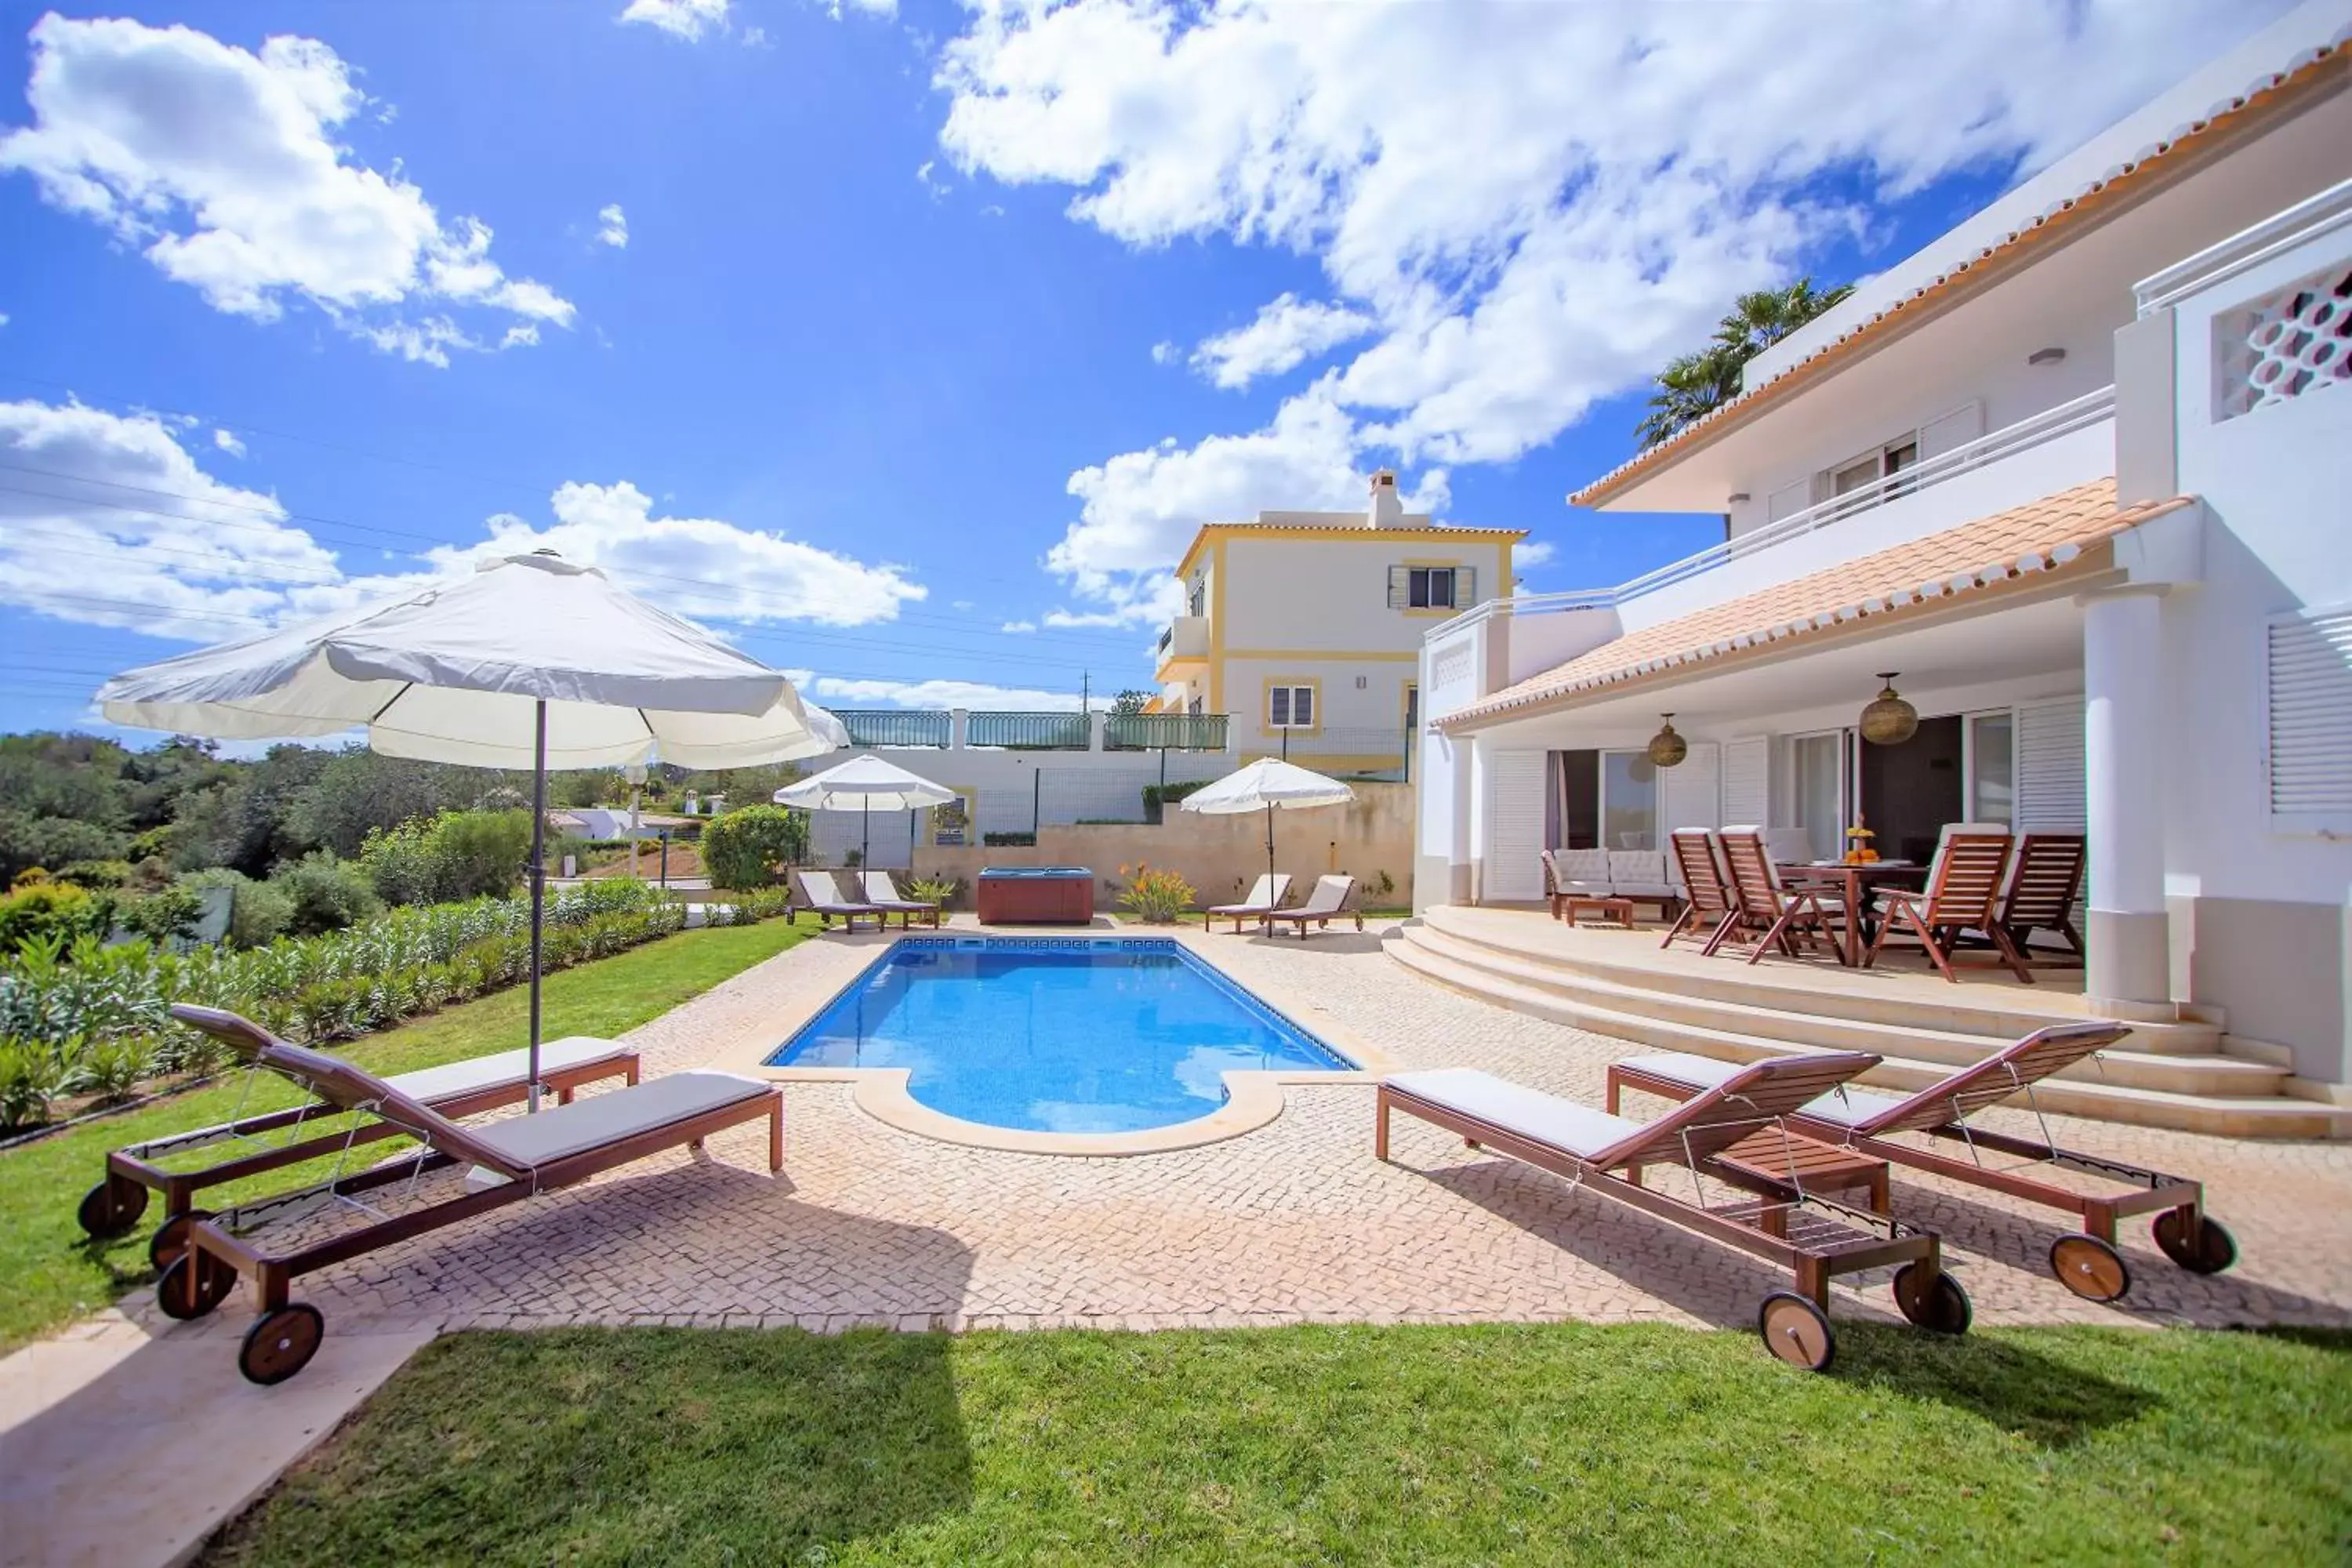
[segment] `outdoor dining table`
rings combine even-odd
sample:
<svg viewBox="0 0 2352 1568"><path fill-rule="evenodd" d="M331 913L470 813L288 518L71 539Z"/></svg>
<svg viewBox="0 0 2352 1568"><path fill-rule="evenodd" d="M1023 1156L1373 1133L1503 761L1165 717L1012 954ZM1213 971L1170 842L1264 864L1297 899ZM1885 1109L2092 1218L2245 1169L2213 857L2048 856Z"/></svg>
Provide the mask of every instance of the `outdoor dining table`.
<svg viewBox="0 0 2352 1568"><path fill-rule="evenodd" d="M1848 916L1844 923L1844 958L1848 967L1859 967L1863 960L1871 905L1878 887L1925 888L1928 868L1910 861L1883 861L1857 864L1840 861L1781 863L1777 868L1783 881L1834 889L1842 895Z"/></svg>

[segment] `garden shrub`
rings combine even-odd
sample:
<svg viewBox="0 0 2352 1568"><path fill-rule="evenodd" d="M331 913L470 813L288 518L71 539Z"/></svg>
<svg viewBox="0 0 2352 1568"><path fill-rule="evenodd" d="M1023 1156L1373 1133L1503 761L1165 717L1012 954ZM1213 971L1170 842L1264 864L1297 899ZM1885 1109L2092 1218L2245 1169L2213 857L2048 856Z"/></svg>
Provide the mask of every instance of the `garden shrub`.
<svg viewBox="0 0 2352 1568"><path fill-rule="evenodd" d="M286 932L293 916L293 902L290 894L279 885L251 879L227 868L215 868L185 875L182 883L199 894L213 888L229 888L232 899L228 940L238 948L262 947Z"/></svg>
<svg viewBox="0 0 2352 1568"><path fill-rule="evenodd" d="M944 908L952 908L963 891L963 879L959 878L912 879L906 886L908 897L918 901L936 903Z"/></svg>
<svg viewBox="0 0 2352 1568"><path fill-rule="evenodd" d="M73 883L46 880L21 882L16 889L0 898L0 956L16 952L27 941L55 937L68 946L84 935L103 937L112 926L116 902L110 895L94 893Z"/></svg>
<svg viewBox="0 0 2352 1568"><path fill-rule="evenodd" d="M121 929L157 943L193 936L204 914L203 900L194 889L174 884L151 895L119 900L115 920Z"/></svg>
<svg viewBox="0 0 2352 1568"><path fill-rule="evenodd" d="M782 880L784 867L805 858L809 846L806 815L773 805L752 805L727 813L712 820L702 831L699 853L715 889L741 890L770 887Z"/></svg>
<svg viewBox="0 0 2352 1568"><path fill-rule="evenodd" d="M430 818L415 818L393 829L371 829L362 844L359 858L376 894L388 904L429 904L484 896L502 897L511 893L525 873L530 837L530 818L528 810L446 811Z"/></svg>
<svg viewBox="0 0 2352 1568"><path fill-rule="evenodd" d="M1138 866L1131 882L1118 899L1119 905L1146 923L1160 924L1172 923L1194 904L1196 890L1179 872Z"/></svg>
<svg viewBox="0 0 2352 1568"><path fill-rule="evenodd" d="M50 1101L63 1092L68 1074L66 1053L44 1042L0 1037L0 1131L13 1131L46 1121Z"/></svg>
<svg viewBox="0 0 2352 1568"><path fill-rule="evenodd" d="M289 929L293 935L305 936L342 930L378 912L383 904L361 865L340 859L330 850L320 849L278 868L270 879L292 901Z"/></svg>

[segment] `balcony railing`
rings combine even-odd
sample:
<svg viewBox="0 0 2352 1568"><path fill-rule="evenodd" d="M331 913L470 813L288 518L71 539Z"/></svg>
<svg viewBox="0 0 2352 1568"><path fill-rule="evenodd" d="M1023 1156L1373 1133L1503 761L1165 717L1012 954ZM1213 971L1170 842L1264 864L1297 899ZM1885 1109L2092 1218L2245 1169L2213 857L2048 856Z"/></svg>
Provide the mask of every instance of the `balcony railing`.
<svg viewBox="0 0 2352 1568"><path fill-rule="evenodd" d="M832 710L847 731L852 744L858 747L947 748L952 744L952 716L945 710Z"/></svg>
<svg viewBox="0 0 2352 1568"><path fill-rule="evenodd" d="M1424 643L1439 640L1499 614L1525 615L1582 609L1614 609L1625 602L1758 552L2113 418L2116 389L2110 385L2044 411L1866 485L1686 557L1613 588L1489 600L1435 626L1424 635Z"/></svg>
<svg viewBox="0 0 2352 1568"><path fill-rule="evenodd" d="M1106 748L1111 750L1162 750L1221 751L1225 749L1229 721L1225 714L1111 714L1106 724Z"/></svg>
<svg viewBox="0 0 2352 1568"><path fill-rule="evenodd" d="M1065 712L977 711L967 714L965 734L966 746L1024 750L1088 750L1090 743L1090 718L1087 714Z"/></svg>

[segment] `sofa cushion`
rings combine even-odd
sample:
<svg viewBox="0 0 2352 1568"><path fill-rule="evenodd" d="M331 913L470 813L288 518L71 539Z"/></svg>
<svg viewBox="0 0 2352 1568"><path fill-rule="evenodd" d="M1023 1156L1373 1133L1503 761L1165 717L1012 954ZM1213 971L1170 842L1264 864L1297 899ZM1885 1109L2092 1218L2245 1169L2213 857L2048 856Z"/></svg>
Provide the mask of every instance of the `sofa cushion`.
<svg viewBox="0 0 2352 1568"><path fill-rule="evenodd" d="M1611 875L1608 852L1595 848L1564 849L1550 851L1556 874L1562 881L1607 882Z"/></svg>
<svg viewBox="0 0 2352 1568"><path fill-rule="evenodd" d="M1666 886L1669 880L1666 856L1661 851L1635 850L1614 850L1607 852L1608 878L1622 889L1636 886Z"/></svg>

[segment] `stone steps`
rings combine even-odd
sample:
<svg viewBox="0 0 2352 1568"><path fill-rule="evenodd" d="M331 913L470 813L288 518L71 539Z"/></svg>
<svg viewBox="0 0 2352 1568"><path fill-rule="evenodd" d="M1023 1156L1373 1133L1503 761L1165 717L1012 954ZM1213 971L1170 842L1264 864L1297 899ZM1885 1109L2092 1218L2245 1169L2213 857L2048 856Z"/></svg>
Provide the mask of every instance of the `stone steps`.
<svg viewBox="0 0 2352 1568"><path fill-rule="evenodd" d="M1811 1049L1865 1049L1886 1058L1864 1082L1906 1090L1922 1088L2040 1026L2083 1018L2082 1011L2025 1012L2011 995L1994 1003L1914 1004L1893 998L1832 997L1835 1010L1812 1010L1822 993L1777 983L1664 973L1606 958L1568 957L1555 950L1503 942L1441 910L1390 933L1386 949L1395 960L1432 981L1513 1010L1654 1047L1742 1061ZM2039 1086L2036 1098L2048 1110L2106 1120L2229 1135L2319 1137L2352 1134L2352 1111L2284 1094L2284 1068L2221 1053L2213 1025L2135 1025L2128 1049L2112 1050ZM1746 966L1720 958L1710 962L1736 971ZM2144 1032L2158 1048L2139 1050Z"/></svg>

